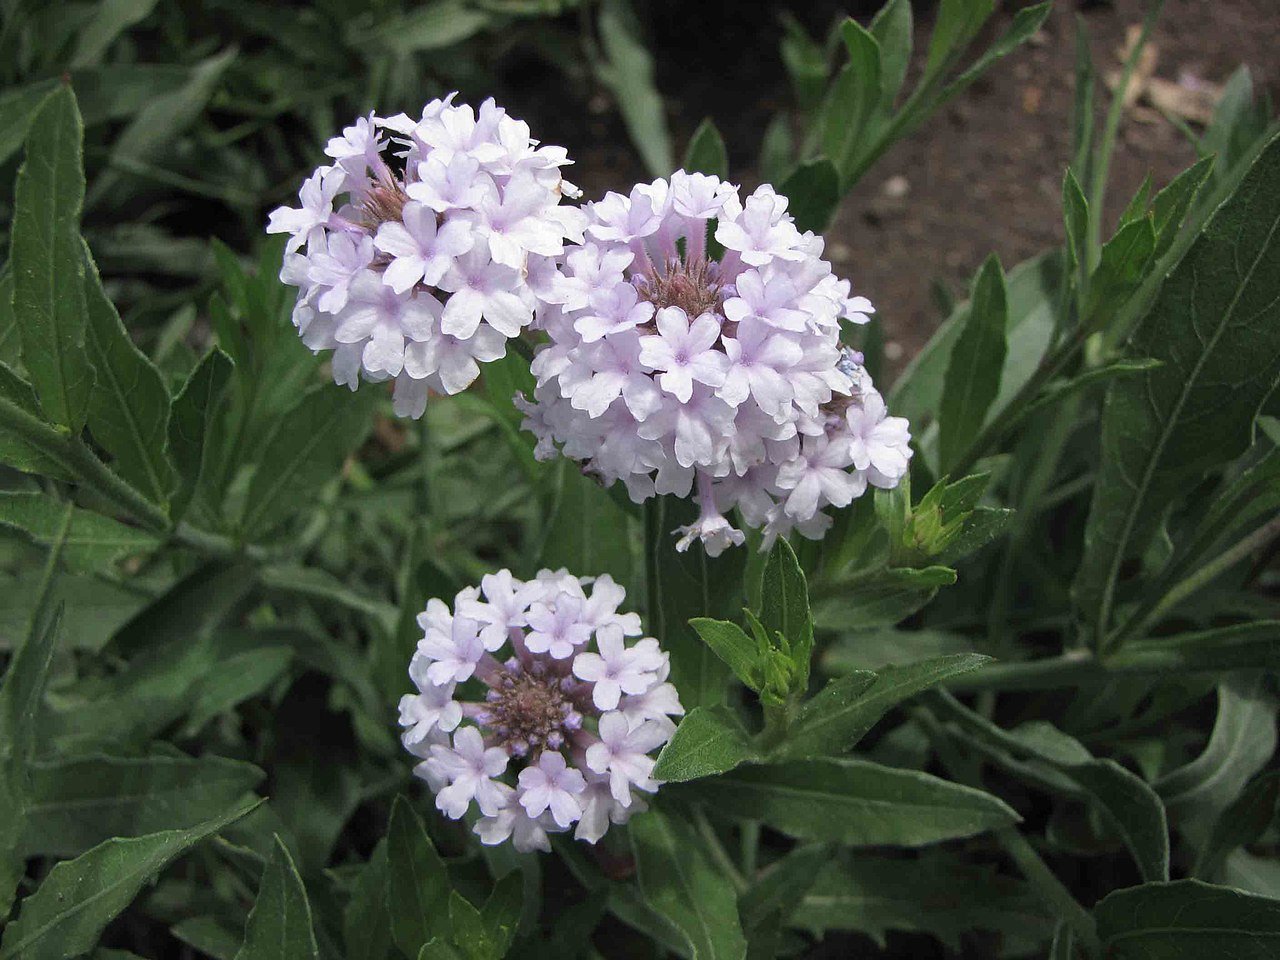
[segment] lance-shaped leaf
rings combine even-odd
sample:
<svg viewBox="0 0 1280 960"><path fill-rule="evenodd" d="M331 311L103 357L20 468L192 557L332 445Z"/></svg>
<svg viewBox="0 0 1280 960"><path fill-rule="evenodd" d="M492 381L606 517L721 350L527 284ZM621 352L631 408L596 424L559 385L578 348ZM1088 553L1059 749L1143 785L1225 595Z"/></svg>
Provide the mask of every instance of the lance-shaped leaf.
<svg viewBox="0 0 1280 960"><path fill-rule="evenodd" d="M69 440L44 423L37 399L31 385L0 362L0 462L13 469L66 481L72 480L74 473L67 459ZM13 288L0 281L0 304Z"/></svg>
<svg viewBox="0 0 1280 960"><path fill-rule="evenodd" d="M421 948L435 938L449 941L452 933L449 908L450 884L444 865L417 814L403 797L397 797L393 805L387 836L388 875L387 894L393 940L406 957L415 957Z"/></svg>
<svg viewBox="0 0 1280 960"><path fill-rule="evenodd" d="M966 653L939 657L901 666L888 666L877 674L857 673L831 681L824 690L805 704L799 714L788 738L776 751L776 756L789 758L841 753L851 748L893 707L912 696L947 679L978 669L991 659L979 654Z"/></svg>
<svg viewBox="0 0 1280 960"><path fill-rule="evenodd" d="M630 821L629 830L635 852L640 888L648 905L677 929L685 940L692 960L743 960L746 947L739 920L734 889L724 874L713 866L699 839L686 819L669 816L659 810L651 810Z"/></svg>
<svg viewBox="0 0 1280 960"><path fill-rule="evenodd" d="M663 748L653 772L654 777L662 781L686 781L729 771L743 763L757 761L761 758L745 730L726 706L697 707L682 720L669 743Z"/></svg>
<svg viewBox="0 0 1280 960"><path fill-rule="evenodd" d="M114 836L138 836L163 830L192 827L223 812L263 780L263 771L249 764L214 756L190 757L159 754L137 758L94 756L40 761L32 765L29 819L22 844L27 855L75 856Z"/></svg>
<svg viewBox="0 0 1280 960"><path fill-rule="evenodd" d="M680 788L666 788L730 816L761 821L792 837L862 846L877 845L921 846L948 839L965 837L1019 821L1019 816L999 799L987 793L916 771L895 769L864 760L827 758L741 767L729 773Z"/></svg>
<svg viewBox="0 0 1280 960"><path fill-rule="evenodd" d="M389 879L386 838L378 843L356 880L351 898L343 916L344 947L349 960L385 960L393 947L391 915L389 911L387 886Z"/></svg>
<svg viewBox="0 0 1280 960"><path fill-rule="evenodd" d="M236 960L316 960L319 954L312 923L311 909L304 886L288 850L279 836L275 836L271 857L262 875L256 899L247 919L244 942L236 956Z"/></svg>
<svg viewBox="0 0 1280 960"><path fill-rule="evenodd" d="M819 158L796 168L781 185L778 191L789 199L788 211L794 218L797 229L804 230L822 231L828 226L840 198L839 175L831 161L824 158Z"/></svg>
<svg viewBox="0 0 1280 960"><path fill-rule="evenodd" d="M174 398L167 433L168 450L178 474L178 485L173 495L171 511L175 521L183 516L192 502L200 499L204 492L205 466L210 457L209 449L213 431L212 426L221 412L234 365L227 355L215 347L200 362Z"/></svg>
<svg viewBox="0 0 1280 960"><path fill-rule="evenodd" d="M771 643L776 643L775 636L779 634L786 638L797 674L797 687L801 689L807 686L813 643L813 623L805 575L791 546L786 540L779 538L770 552L762 576L760 621Z"/></svg>
<svg viewBox="0 0 1280 960"><path fill-rule="evenodd" d="M70 526L66 534L62 558L70 568L77 571L91 572L104 570L122 557L150 552L159 545L154 535L90 511L72 507ZM39 544L51 545L60 534L67 505L46 494L26 491L0 491L0 525L21 530Z"/></svg>
<svg viewBox="0 0 1280 960"><path fill-rule="evenodd" d="M685 155L684 168L687 172L698 172L726 179L728 175L728 161L726 147L720 133L713 122L708 118L700 124L690 141Z"/></svg>
<svg viewBox="0 0 1280 960"><path fill-rule="evenodd" d="M154 503L166 503L172 484L172 469L164 452L170 414L170 397L158 370L132 342L116 310L102 286L101 279L89 249L83 245L84 283L87 311L86 344L96 375L90 401L88 424L96 442L112 454L114 469Z"/></svg>
<svg viewBox="0 0 1280 960"><path fill-rule="evenodd" d="M677 552L672 532L676 527L693 521L698 509L693 503L660 496L648 502L645 509L646 539L646 569L649 592L647 618L650 630L671 657L672 679L686 708L723 702L729 670L721 659L695 632L689 621L703 617L725 619L742 606L739 601L745 550L728 551L720 557L710 558L699 544L684 552Z"/></svg>
<svg viewBox="0 0 1280 960"><path fill-rule="evenodd" d="M1220 814L1201 850L1193 872L1200 878L1212 879L1229 853L1237 848L1254 842L1267 830L1280 814L1280 771L1273 770L1262 774L1249 783L1238 799Z"/></svg>
<svg viewBox="0 0 1280 960"><path fill-rule="evenodd" d="M94 375L87 358L85 340L86 316L79 220L85 184L82 168L83 125L71 87L63 83L50 94L33 115L27 140L26 157L19 171L15 193L12 247L14 282L14 309L21 338L23 361L46 417L76 434L85 424Z"/></svg>
<svg viewBox="0 0 1280 960"><path fill-rule="evenodd" d="M1140 325L1128 350L1132 356L1159 360L1162 366L1112 382L1103 411L1100 466L1085 532L1085 551L1073 591L1079 611L1099 644L1109 628L1124 562L1143 551L1164 511L1212 469L1244 452L1251 442L1253 420L1280 374L1280 137L1272 140L1227 202L1215 214L1162 287L1154 307Z"/></svg>
<svg viewBox="0 0 1280 960"><path fill-rule="evenodd" d="M1157 958L1230 958L1234 960L1270 960L1280 951L1280 901L1190 879L1171 883L1149 884L1112 892L1093 908L1099 935L1109 960L1153 960Z"/></svg>
<svg viewBox="0 0 1280 960"><path fill-rule="evenodd" d="M17 918L6 927L0 946L0 960L58 960L90 951L107 924L133 901L139 890L163 868L194 845L245 816L262 801L254 801L190 829L166 831L135 838L109 840L73 860L60 862L51 870L37 890L23 901Z"/></svg>
<svg viewBox="0 0 1280 960"><path fill-rule="evenodd" d="M1007 349L1008 305L1004 274L998 259L993 254L983 265L975 282L968 318L952 353L946 374L939 414L940 428L940 464L944 472L963 455L978 434L998 393Z"/></svg>

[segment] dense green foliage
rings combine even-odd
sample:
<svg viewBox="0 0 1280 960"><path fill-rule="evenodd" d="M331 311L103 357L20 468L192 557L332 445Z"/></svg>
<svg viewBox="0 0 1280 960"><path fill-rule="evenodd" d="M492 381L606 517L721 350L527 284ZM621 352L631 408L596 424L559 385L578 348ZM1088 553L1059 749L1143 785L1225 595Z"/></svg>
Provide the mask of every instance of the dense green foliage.
<svg viewBox="0 0 1280 960"><path fill-rule="evenodd" d="M854 501L823 541L679 555L669 534L691 505L661 498L642 511L561 462L538 463L509 398L530 382L527 359L514 350L466 394L433 399L421 424L394 421L383 392L335 388L288 323L292 292L277 280L280 244L252 243L261 199L275 197L339 119L375 103L395 110L485 69L474 48L520 25L519 40L568 59L560 2L439 0L425 5L319 3L297 15L266 3L168 4L106 0L51 17L18 0L1 35L0 160L19 157L0 301L0 649L0 958L208 956L221 959L668 956L715 960L801 955L822 937L841 950L870 949L1009 957L1264 958L1280 952L1280 781L1275 764L1280 628L1274 547L1280 534L1280 131L1239 75L1198 145L1205 159L1156 193L1147 184L1112 228L1102 215L1119 105L1097 135L1082 121L1062 194L1067 243L1008 270L988 258L965 301L893 386L889 408L913 421L911 483ZM436 812L396 739L395 714L422 607L505 565L524 577L545 566L616 577L667 651L687 714L659 760L654 805L593 848L559 836L550 856L486 847ZM992 0L943 0L916 85L903 88L913 44L908 0L892 0L866 28L848 19L822 44L791 24L780 42L798 105L771 130L769 164L802 227L822 229L842 196L889 147L1037 30L1048 5L1025 8L989 47L972 50ZM674 166L651 62L623 2L586 5L591 67L614 90L646 165ZM685 167L725 173L725 146L709 121L691 143ZM369 90L333 89L334 68L380 49ZM213 203L234 247L193 235L182 211ZM218 14L243 33L240 47L211 46L200 18ZM1086 60L1077 78L1082 115L1093 115ZM131 337L116 308L125 302L142 335Z"/></svg>

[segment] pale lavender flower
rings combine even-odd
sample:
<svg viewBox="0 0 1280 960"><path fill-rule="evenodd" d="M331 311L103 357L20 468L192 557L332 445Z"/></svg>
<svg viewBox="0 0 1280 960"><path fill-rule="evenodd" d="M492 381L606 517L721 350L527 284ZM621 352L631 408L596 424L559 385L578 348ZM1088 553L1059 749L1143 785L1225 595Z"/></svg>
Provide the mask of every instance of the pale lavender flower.
<svg viewBox="0 0 1280 960"><path fill-rule="evenodd" d="M575 837L595 843L612 823L620 823L644 805L636 794L656 791L652 756L675 732L672 718L684 713L674 687L668 681L670 661L654 639L625 640L642 632L637 615L619 610L626 591L607 576L581 580L564 571L542 570L533 581L520 581L504 570L484 578L480 589L468 588L458 593L452 608L433 598L417 620L425 632L409 668L417 693L402 697L400 713L405 749L424 760L413 769L435 793L438 809L458 820L474 805L481 815L473 829L483 843L493 845L510 839L519 851L549 848L548 834L576 828ZM462 699L477 686L482 693L474 700Z"/></svg>

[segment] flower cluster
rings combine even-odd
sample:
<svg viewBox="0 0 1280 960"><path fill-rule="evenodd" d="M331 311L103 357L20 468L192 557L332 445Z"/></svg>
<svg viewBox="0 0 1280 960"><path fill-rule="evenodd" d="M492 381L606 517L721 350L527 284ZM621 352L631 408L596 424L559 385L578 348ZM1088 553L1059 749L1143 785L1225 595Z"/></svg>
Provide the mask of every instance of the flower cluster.
<svg viewBox="0 0 1280 960"><path fill-rule="evenodd" d="M299 208L282 207L271 214L268 232L290 234L281 278L301 291L292 318L305 343L315 351L333 350L333 378L354 390L360 380L395 381L394 403L397 415L422 416L429 390L451 394L464 390L479 374L478 364L503 357L508 340L531 323L536 302L528 282L563 252L566 238L582 239L583 214L575 207L559 205L562 195L576 195L576 189L562 180L559 168L570 162L563 148L536 144L526 124L509 116L490 99L475 113L470 106L453 104L453 96L427 104L418 122L404 115L360 118L324 150L334 163L318 168L301 187Z"/></svg>
<svg viewBox="0 0 1280 960"><path fill-rule="evenodd" d="M652 637L626 642L642 632L638 614L618 612L626 591L607 576L579 579L563 571L542 570L533 581L522 582L504 570L459 593L452 608L434 598L417 620L425 632L408 671L418 691L401 698L400 713L404 747L423 760L414 769L436 792L436 806L450 818L460 819L474 802L481 816L474 828L483 843L493 845L511 838L517 850L550 849L547 834L575 828L574 836L592 843L645 806L639 794L655 792L652 754L672 737L675 716L683 712L674 686L666 681L670 660Z"/></svg>
<svg viewBox="0 0 1280 960"><path fill-rule="evenodd" d="M695 486L700 508L698 522L680 529L680 550L699 538L712 557L745 539L723 515L736 506L747 525L763 529L766 543L794 528L807 537L820 537L831 521L822 508L846 506L870 486L893 487L906 472L910 452L907 420L889 416L857 354L840 346L840 319L865 324L874 309L822 260L823 239L796 227L783 197L765 184L741 202L737 188L712 176L680 172L588 205L584 243L572 246L538 292L543 303L537 323L550 337L532 362L538 385L532 402L520 397L526 426L539 436L539 456L554 456L555 445L609 485L621 479L636 503L658 493L686 497Z"/></svg>

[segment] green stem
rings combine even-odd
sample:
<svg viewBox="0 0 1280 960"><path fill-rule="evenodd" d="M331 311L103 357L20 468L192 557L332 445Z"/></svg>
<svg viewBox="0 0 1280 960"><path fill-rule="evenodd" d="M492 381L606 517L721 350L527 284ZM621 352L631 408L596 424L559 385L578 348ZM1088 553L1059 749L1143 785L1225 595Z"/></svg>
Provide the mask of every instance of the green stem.
<svg viewBox="0 0 1280 960"><path fill-rule="evenodd" d="M1280 517L1276 517L1213 559L1203 565L1194 573L1175 584L1155 602L1144 604L1123 627L1112 635L1104 646L1108 650L1115 650L1126 640L1143 634L1190 595L1201 589L1222 574L1280 535Z"/></svg>
<svg viewBox="0 0 1280 960"><path fill-rule="evenodd" d="M1154 0L1144 20L1139 37L1127 57L1119 83L1113 92L1096 161L1093 167L1089 195L1088 267L1090 274L1100 261L1102 218L1110 163L1124 111L1124 98L1137 65L1164 4L1164 0Z"/></svg>
<svg viewBox="0 0 1280 960"><path fill-rule="evenodd" d="M73 438L67 446L67 461L79 481L84 485L121 508L150 530L163 533L171 528L170 519L164 510L150 501L112 471L79 438Z"/></svg>
<svg viewBox="0 0 1280 960"><path fill-rule="evenodd" d="M1015 827L1005 826L994 830L997 840L1053 913L1070 926L1079 938L1087 954L1096 958L1101 952L1095 921L1049 868L1031 845Z"/></svg>

